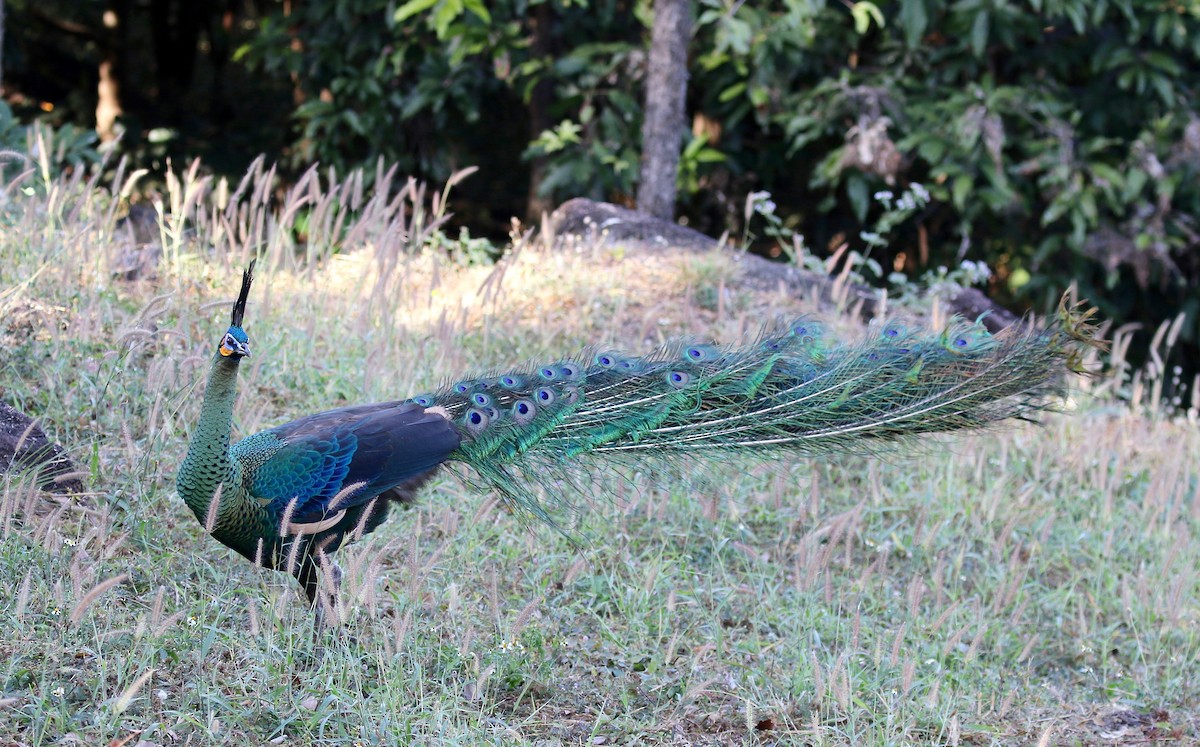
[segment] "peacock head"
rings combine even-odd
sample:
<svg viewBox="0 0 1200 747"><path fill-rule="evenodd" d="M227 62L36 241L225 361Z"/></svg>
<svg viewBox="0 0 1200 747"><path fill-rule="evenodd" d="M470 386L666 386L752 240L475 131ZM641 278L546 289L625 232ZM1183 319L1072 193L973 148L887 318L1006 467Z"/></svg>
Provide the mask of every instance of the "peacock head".
<svg viewBox="0 0 1200 747"><path fill-rule="evenodd" d="M235 326L231 326L226 332L219 345L219 352L222 357L237 359L250 356L250 352L247 334L239 327Z"/></svg>
<svg viewBox="0 0 1200 747"><path fill-rule="evenodd" d="M242 326L246 303L253 279L254 260L252 260L243 275L241 290L232 310L230 325L219 345L219 352L222 357L237 360L250 355L248 337Z"/></svg>

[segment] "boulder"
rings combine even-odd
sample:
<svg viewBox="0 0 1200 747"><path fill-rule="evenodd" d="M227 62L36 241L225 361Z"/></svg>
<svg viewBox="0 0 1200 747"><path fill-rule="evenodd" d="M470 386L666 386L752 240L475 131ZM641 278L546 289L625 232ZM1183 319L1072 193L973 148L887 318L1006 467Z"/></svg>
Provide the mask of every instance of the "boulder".
<svg viewBox="0 0 1200 747"><path fill-rule="evenodd" d="M0 472L11 472L37 470L37 483L46 490L81 492L83 487L75 467L60 445L50 441L35 420L0 400Z"/></svg>

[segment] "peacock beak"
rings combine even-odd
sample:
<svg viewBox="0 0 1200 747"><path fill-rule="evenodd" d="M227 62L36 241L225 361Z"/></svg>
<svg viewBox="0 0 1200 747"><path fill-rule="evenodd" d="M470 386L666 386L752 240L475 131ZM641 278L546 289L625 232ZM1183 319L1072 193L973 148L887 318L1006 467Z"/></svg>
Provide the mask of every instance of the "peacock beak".
<svg viewBox="0 0 1200 747"><path fill-rule="evenodd" d="M236 356L241 357L250 357L251 355L248 343L244 343L239 341L227 341L222 343L219 349L220 354L224 357ZM232 347L228 344L225 342L232 342Z"/></svg>

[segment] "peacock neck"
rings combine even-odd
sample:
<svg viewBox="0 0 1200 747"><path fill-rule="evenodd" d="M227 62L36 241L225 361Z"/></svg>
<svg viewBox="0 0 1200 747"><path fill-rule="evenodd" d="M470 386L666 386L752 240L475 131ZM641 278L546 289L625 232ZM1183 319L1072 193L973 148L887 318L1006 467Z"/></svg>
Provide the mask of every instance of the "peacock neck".
<svg viewBox="0 0 1200 747"><path fill-rule="evenodd" d="M219 487L231 478L232 466L229 450L233 411L237 390L238 358L226 358L217 353L210 369L202 405L200 418L178 475L177 486L180 495L202 523L208 521L211 502ZM235 495L227 496L222 492L222 503L217 512L218 519L227 510L226 499L237 500Z"/></svg>

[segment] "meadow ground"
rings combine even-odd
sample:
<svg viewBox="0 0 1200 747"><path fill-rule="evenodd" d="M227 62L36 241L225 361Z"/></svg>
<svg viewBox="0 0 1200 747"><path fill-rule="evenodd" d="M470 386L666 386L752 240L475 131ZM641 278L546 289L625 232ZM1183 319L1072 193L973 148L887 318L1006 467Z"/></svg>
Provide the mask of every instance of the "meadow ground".
<svg viewBox="0 0 1200 747"><path fill-rule="evenodd" d="M246 323L254 353L243 373L236 428L243 434L323 408L415 394L463 373L563 355L593 342L638 352L679 333L734 340L774 314L804 310L803 301L739 291L721 257L527 246L513 259L494 266L465 244L439 245L429 237L440 211L412 186L393 203L312 179L269 207L269 174L258 173L240 188L186 176L168 187L155 277L126 281L112 274L133 247L114 223L116 186L14 174L10 165L0 202L0 397L40 418L87 474L84 495L53 495L9 476L0 488L0 745L517 744L1081 745L1196 742L1200 737L1200 436L1183 403L1167 418L1159 379L1096 378L1041 423L943 439L875 459L726 461L651 474L631 469L601 472L574 539L529 525L451 474L439 479L375 535L339 553L347 574L343 629L315 650L309 614L288 577L254 568L207 537L173 492L174 473L198 410L201 383L249 252L264 257Z"/></svg>

